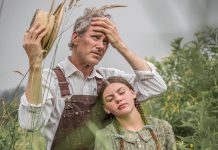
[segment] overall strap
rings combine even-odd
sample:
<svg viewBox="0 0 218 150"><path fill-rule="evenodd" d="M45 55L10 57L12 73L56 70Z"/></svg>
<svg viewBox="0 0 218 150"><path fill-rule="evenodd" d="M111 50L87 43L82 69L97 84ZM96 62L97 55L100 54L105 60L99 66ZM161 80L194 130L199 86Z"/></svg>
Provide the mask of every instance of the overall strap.
<svg viewBox="0 0 218 150"><path fill-rule="evenodd" d="M100 94L100 90L102 86L102 81L103 83L104 79L96 77L95 77L97 85L97 93L98 97ZM103 77L99 70L97 70L95 71Z"/></svg>
<svg viewBox="0 0 218 150"><path fill-rule="evenodd" d="M54 68L53 70L55 73L57 77L60 90L61 94L61 98L62 97L69 95L70 95L69 84L67 81L65 76L62 70L58 67ZM103 81L103 80L104 79L100 78L95 77L97 84L97 95L99 95L99 90L100 92L101 85ZM98 71L100 70L96 70L97 73L101 75L102 74Z"/></svg>
<svg viewBox="0 0 218 150"><path fill-rule="evenodd" d="M62 70L58 67L54 68L53 71L54 71L56 75L58 80L58 84L60 89L61 95L61 97L66 97L64 96L70 95L69 84L67 81L65 76Z"/></svg>

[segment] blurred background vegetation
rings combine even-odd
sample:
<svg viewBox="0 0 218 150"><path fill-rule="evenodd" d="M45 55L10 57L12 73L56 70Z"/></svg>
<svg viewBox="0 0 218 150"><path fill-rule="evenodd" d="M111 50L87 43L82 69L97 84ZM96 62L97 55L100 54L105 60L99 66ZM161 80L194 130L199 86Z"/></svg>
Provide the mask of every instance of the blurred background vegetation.
<svg viewBox="0 0 218 150"><path fill-rule="evenodd" d="M155 116L169 121L172 125L178 141L178 149L212 150L218 150L218 72L218 29L213 29L208 27L205 31L199 32L195 34L196 39L192 41L183 44L183 38L178 38L171 42L171 48L172 46L171 54L162 62L158 62L153 59L150 59L157 67L167 84L168 90L162 96L155 99L156 100L149 101L144 104L145 111Z"/></svg>
<svg viewBox="0 0 218 150"><path fill-rule="evenodd" d="M153 58L147 58L154 63L167 84L168 90L162 95L153 99L143 103L143 107L147 115L151 115L169 121L173 127L177 140L178 149L183 150L187 150L191 149L196 150L217 150L218 146L218 64L218 28L208 28L203 31L196 33L194 40L183 44L183 38L177 38L171 42L171 54L162 61L158 62ZM15 149L22 150L26 149L30 150L34 149L35 150L45 149L45 143L43 138L39 132L28 132L20 128L17 121L17 112L19 101L19 97L23 91L23 87L2 92L0 93L1 97L0 108L0 149L5 150L11 150Z"/></svg>

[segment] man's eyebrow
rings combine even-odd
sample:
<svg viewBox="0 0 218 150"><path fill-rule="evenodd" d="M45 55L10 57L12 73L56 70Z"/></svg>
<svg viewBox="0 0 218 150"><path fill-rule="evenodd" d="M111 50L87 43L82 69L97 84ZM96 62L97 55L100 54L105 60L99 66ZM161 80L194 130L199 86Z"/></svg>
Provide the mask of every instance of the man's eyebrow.
<svg viewBox="0 0 218 150"><path fill-rule="evenodd" d="M94 34L100 36L102 36L106 34L104 32L96 31L92 29L92 33L90 34Z"/></svg>
<svg viewBox="0 0 218 150"><path fill-rule="evenodd" d="M101 34L95 32L90 35L93 36L93 35L96 36L101 36Z"/></svg>
<svg viewBox="0 0 218 150"><path fill-rule="evenodd" d="M94 34L101 35L102 33L94 31L91 33Z"/></svg>
<svg viewBox="0 0 218 150"><path fill-rule="evenodd" d="M92 33L93 34L102 35L103 33L98 31L92 30L91 34Z"/></svg>

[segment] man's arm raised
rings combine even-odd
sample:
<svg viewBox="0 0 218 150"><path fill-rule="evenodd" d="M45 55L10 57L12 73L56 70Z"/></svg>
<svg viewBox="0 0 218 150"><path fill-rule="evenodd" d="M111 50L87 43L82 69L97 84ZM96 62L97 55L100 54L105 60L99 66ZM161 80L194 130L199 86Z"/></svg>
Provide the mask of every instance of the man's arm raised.
<svg viewBox="0 0 218 150"><path fill-rule="evenodd" d="M128 80L135 86L135 89L137 89L138 93L139 100L144 101L150 98L151 97L159 95L167 89L167 87L164 81L160 75L156 72L156 69L154 65L146 61L138 56L132 51L128 49L128 48L122 40L119 34L115 24L109 19L105 17L96 17L92 19L92 25L94 26L93 28L95 31L104 33L107 37L109 42L126 60L131 66L134 71L136 76L132 76L132 78Z"/></svg>
<svg viewBox="0 0 218 150"><path fill-rule="evenodd" d="M115 24L109 19L105 17L94 17L96 18L92 18L92 22L91 24L95 27L94 30L96 31L105 33L111 45L118 50L121 55L125 58L134 70L148 71L152 71L151 70L149 66L146 62L146 61L141 58L131 51L129 50L120 37Z"/></svg>
<svg viewBox="0 0 218 150"><path fill-rule="evenodd" d="M29 68L30 66L28 80L26 90L25 88L25 93L29 103L32 104L36 105L42 103L42 99L41 76L41 66L43 59L43 54L41 42L43 37L45 36L47 32L46 27L41 25L38 23L34 23L26 33L25 32L23 46L28 56L29 62Z"/></svg>

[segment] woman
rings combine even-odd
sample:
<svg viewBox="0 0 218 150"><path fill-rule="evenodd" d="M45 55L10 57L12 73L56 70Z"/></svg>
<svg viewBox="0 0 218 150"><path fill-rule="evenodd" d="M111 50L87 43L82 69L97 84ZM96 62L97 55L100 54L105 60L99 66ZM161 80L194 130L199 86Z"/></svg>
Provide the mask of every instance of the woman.
<svg viewBox="0 0 218 150"><path fill-rule="evenodd" d="M109 78L103 82L101 90L101 98L103 101L103 107L106 113L110 114L112 121L110 124L103 129L97 132L96 136L95 145L95 150L130 150L128 149L137 150L139 149L144 150L167 150L176 149L176 145L173 131L171 125L167 122L163 120L158 119L149 117L145 117L139 103L136 99L136 94L133 88L124 78L115 76Z"/></svg>

